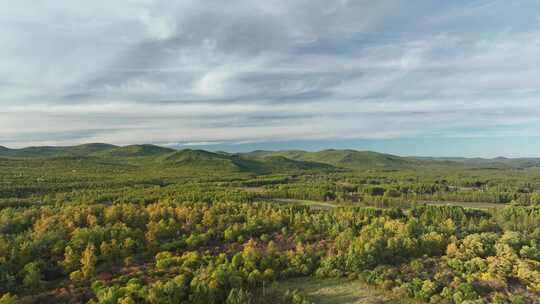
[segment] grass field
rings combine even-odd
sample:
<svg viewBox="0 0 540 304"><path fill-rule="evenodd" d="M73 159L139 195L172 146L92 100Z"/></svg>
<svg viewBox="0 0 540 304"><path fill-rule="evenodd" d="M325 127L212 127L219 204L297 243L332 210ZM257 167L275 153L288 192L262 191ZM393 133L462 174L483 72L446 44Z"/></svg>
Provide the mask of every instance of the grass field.
<svg viewBox="0 0 540 304"><path fill-rule="evenodd" d="M292 204L304 206L309 206L316 209L331 209L336 207L339 205L333 203L318 201L305 200L287 199L271 199L270 202L286 204Z"/></svg>
<svg viewBox="0 0 540 304"><path fill-rule="evenodd" d="M460 202L438 201L426 201L419 203L430 205L445 206L443 205L454 206L458 206L466 208L486 209L503 208L509 205L505 204L501 204L480 202ZM344 203L333 203L327 202L306 200L286 199L273 199L268 201L276 203L293 204L305 206L309 206L316 209L330 209L335 208L340 206L351 205Z"/></svg>
<svg viewBox="0 0 540 304"><path fill-rule="evenodd" d="M293 290L297 289L306 294L309 300L316 304L388 304L411 303L403 300L393 299L380 290L367 286L361 282L344 279L320 279L311 277L309 278L300 278L288 280L278 284L276 288L284 290L289 289Z"/></svg>
<svg viewBox="0 0 540 304"><path fill-rule="evenodd" d="M442 201L438 202L432 201L428 201L430 202L423 202L429 205L435 205L440 206L444 205L455 206L459 206L469 208L484 209L503 208L509 204L483 203L485 202L450 202Z"/></svg>

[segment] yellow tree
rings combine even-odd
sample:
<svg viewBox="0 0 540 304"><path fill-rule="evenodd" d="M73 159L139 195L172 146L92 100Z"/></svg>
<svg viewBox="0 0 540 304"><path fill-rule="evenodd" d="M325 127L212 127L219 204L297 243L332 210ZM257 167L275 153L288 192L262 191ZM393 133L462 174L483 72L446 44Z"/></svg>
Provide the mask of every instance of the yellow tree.
<svg viewBox="0 0 540 304"><path fill-rule="evenodd" d="M90 278L95 274L97 259L95 255L95 247L93 244L89 244L83 252L82 255L81 259L82 269L81 267L82 276L86 279Z"/></svg>

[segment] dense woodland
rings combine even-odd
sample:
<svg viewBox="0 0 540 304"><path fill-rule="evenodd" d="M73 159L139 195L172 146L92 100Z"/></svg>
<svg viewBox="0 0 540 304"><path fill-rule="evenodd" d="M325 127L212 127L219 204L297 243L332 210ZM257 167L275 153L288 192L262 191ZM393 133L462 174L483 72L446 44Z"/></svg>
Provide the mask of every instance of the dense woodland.
<svg viewBox="0 0 540 304"><path fill-rule="evenodd" d="M101 143L71 147L42 147L14 150L0 147L0 303L225 303L230 304L261 303L311 303L309 297L300 290L278 288L276 284L294 278L339 278L357 281L383 291L398 303L540 303L540 159L445 159L409 158L351 150L256 152L241 154L215 153L193 150L180 151L149 145L118 147Z"/></svg>

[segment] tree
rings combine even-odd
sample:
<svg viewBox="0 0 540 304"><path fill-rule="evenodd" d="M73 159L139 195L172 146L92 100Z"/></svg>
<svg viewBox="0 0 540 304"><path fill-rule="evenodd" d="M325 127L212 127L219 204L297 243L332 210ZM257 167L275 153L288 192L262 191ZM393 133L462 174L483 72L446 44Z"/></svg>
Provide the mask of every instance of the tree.
<svg viewBox="0 0 540 304"><path fill-rule="evenodd" d="M187 293L189 281L190 278L188 276L181 274L172 279L165 282L159 281L152 284L149 289L148 296L148 301L153 304L164 303L181 303L187 297Z"/></svg>
<svg viewBox="0 0 540 304"><path fill-rule="evenodd" d="M42 275L39 263L37 262L32 262L27 264L26 264L23 270L23 283L26 289L31 291L34 292L42 288Z"/></svg>
<svg viewBox="0 0 540 304"><path fill-rule="evenodd" d="M238 289L234 288L230 292L227 298L226 303L227 304L249 304L253 303L251 294L247 291L242 289Z"/></svg>
<svg viewBox="0 0 540 304"><path fill-rule="evenodd" d="M0 304L16 304L18 302L18 298L15 296L10 295L12 294L6 293L8 294L4 294L1 298L0 296Z"/></svg>
<svg viewBox="0 0 540 304"><path fill-rule="evenodd" d="M88 279L95 275L97 259L95 255L95 247L93 244L89 244L83 252L82 254L81 261L82 266L81 270L83 278Z"/></svg>
<svg viewBox="0 0 540 304"><path fill-rule="evenodd" d="M62 265L67 273L69 273L79 268L80 264L80 258L72 248L72 247L68 246L65 248L64 255L64 260L62 261Z"/></svg>

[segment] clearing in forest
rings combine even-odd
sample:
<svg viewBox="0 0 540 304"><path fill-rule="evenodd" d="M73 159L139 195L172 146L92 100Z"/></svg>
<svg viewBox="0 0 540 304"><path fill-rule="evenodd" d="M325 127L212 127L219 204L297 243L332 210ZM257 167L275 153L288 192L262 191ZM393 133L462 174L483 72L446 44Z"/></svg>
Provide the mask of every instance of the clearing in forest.
<svg viewBox="0 0 540 304"><path fill-rule="evenodd" d="M293 290L298 289L307 296L309 300L316 304L369 304L367 303L387 304L412 303L393 299L380 290L366 285L358 281L343 279L321 279L310 277L305 278L297 278L278 283L278 288L284 290L289 289Z"/></svg>

